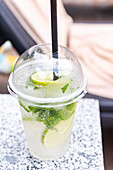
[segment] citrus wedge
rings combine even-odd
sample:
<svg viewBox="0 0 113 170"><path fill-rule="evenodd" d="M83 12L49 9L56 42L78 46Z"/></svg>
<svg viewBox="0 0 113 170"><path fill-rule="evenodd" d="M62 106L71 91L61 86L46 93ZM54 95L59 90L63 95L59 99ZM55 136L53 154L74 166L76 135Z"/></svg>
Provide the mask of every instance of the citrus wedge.
<svg viewBox="0 0 113 170"><path fill-rule="evenodd" d="M35 73L31 76L32 83L33 82L35 84L43 85L44 86L50 83L51 83L51 82L53 79L53 75L52 71L39 71Z"/></svg>
<svg viewBox="0 0 113 170"><path fill-rule="evenodd" d="M74 119L74 115L73 115L67 120L61 120L54 128L54 130L48 130L47 132L43 137L43 144L46 145L44 146L49 148L54 146L58 144L59 143L61 143L64 137L63 137L67 131L70 127L73 119Z"/></svg>
<svg viewBox="0 0 113 170"><path fill-rule="evenodd" d="M54 80L53 82L53 71L39 71L31 75L31 80L34 84L38 85L36 84L40 85L45 86L48 84L51 84L57 86L58 85L62 85L66 84L66 81L65 80L61 80L61 78L57 79L59 80Z"/></svg>

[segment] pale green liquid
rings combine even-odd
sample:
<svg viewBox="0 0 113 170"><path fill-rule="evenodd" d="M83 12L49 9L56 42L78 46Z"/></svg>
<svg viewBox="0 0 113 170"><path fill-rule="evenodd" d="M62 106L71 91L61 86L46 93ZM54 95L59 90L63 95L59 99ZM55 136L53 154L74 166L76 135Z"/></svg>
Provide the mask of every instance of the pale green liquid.
<svg viewBox="0 0 113 170"><path fill-rule="evenodd" d="M61 65L59 71L63 72L66 74L60 77L61 84L56 85L50 84L44 87L40 87L39 89L34 90L33 86L28 85L27 89L26 87L26 83L29 77L35 72L39 70L43 70L43 68L39 67L34 67L37 65L29 64L27 62L26 66L22 67L16 71L15 84L16 88L23 93L28 95L31 96L41 98L50 98L66 96L71 93L72 93L77 90L78 86L79 88L83 77L79 77L80 71L82 71L77 68L73 67L75 66L71 65L70 69L66 71L66 65L64 71L63 65ZM67 131L63 134L61 136L56 145L48 148L43 144L41 140L43 132L47 127L45 126L47 125L42 122L37 121L35 115L33 118L32 112L27 112L24 108L20 106L23 122L25 134L28 146L29 149L32 155L42 160L51 160L56 159L64 155L67 150L69 143L71 133L72 129L73 121ZM69 85L65 92L64 94L61 89L65 84L66 83L62 84L62 82L70 83L69 84ZM67 114L68 114L72 111L66 111L66 109L63 110ZM29 104L22 101L27 108ZM51 70L51 68L46 68L47 70ZM62 109L66 107L64 106L63 105ZM71 69L74 68L74 71Z"/></svg>
<svg viewBox="0 0 113 170"><path fill-rule="evenodd" d="M49 147L45 147L41 140L43 132L46 128L46 126L41 122L36 121L32 116L32 113L29 113L25 111L22 107L20 107L23 120L24 129L27 142L28 147L31 154L35 157L41 160L52 160L57 159L63 156L66 152L69 145L69 142L71 134L74 118L73 116L73 120L68 130L57 139L57 144L55 146Z"/></svg>

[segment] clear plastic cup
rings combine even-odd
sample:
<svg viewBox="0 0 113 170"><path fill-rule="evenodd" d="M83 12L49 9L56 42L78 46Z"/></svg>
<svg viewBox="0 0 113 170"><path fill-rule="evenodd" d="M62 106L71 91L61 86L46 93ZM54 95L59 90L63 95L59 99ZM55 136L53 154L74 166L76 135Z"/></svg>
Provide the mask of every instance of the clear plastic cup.
<svg viewBox="0 0 113 170"><path fill-rule="evenodd" d="M8 85L9 92L18 99L20 106L21 113L24 127L25 134L29 151L35 157L41 160L54 160L63 156L68 148L73 125L76 105L78 100L84 96L86 92L86 79L83 72L82 68L78 60L74 55L74 54L64 47L60 46L58 48L58 58L56 57L57 53L56 54L52 54L51 44L40 44L42 45L35 46L24 52L22 56L18 58L16 63L14 69L9 78ZM53 80L54 76L53 71L58 78L57 80Z"/></svg>

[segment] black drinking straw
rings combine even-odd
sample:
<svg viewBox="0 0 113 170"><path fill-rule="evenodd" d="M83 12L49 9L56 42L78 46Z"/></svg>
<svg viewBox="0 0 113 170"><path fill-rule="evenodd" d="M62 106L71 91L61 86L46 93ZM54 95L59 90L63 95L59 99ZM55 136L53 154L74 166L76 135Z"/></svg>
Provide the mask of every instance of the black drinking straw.
<svg viewBox="0 0 113 170"><path fill-rule="evenodd" d="M53 58L59 59L58 58L58 43L57 28L57 0L51 0L51 26L52 40L52 54ZM58 66L57 68L53 68L53 80L57 80L58 78L59 77L55 74L58 73Z"/></svg>

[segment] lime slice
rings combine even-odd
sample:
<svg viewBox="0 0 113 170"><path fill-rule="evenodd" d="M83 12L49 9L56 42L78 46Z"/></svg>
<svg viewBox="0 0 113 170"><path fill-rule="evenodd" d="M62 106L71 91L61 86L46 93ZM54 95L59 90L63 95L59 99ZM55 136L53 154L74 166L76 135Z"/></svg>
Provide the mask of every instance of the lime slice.
<svg viewBox="0 0 113 170"><path fill-rule="evenodd" d="M51 84L56 86L57 85L62 85L66 84L66 80L61 80L61 78L60 78L57 80L53 81L53 71L39 71L31 75L31 80L34 84L38 85L37 84L44 86L48 85L46 84Z"/></svg>
<svg viewBox="0 0 113 170"><path fill-rule="evenodd" d="M39 71L35 73L31 76L31 78L32 82L36 84L43 85L44 86L50 83L51 83L51 82L53 79L53 75L52 71Z"/></svg>
<svg viewBox="0 0 113 170"><path fill-rule="evenodd" d="M74 119L74 115L73 115L67 120L61 120L54 128L54 130L49 130L44 132L46 132L44 136L43 134L43 143L45 146L46 147L50 147L48 148L55 146L59 143L62 143L63 140L67 131L70 127L73 119Z"/></svg>

